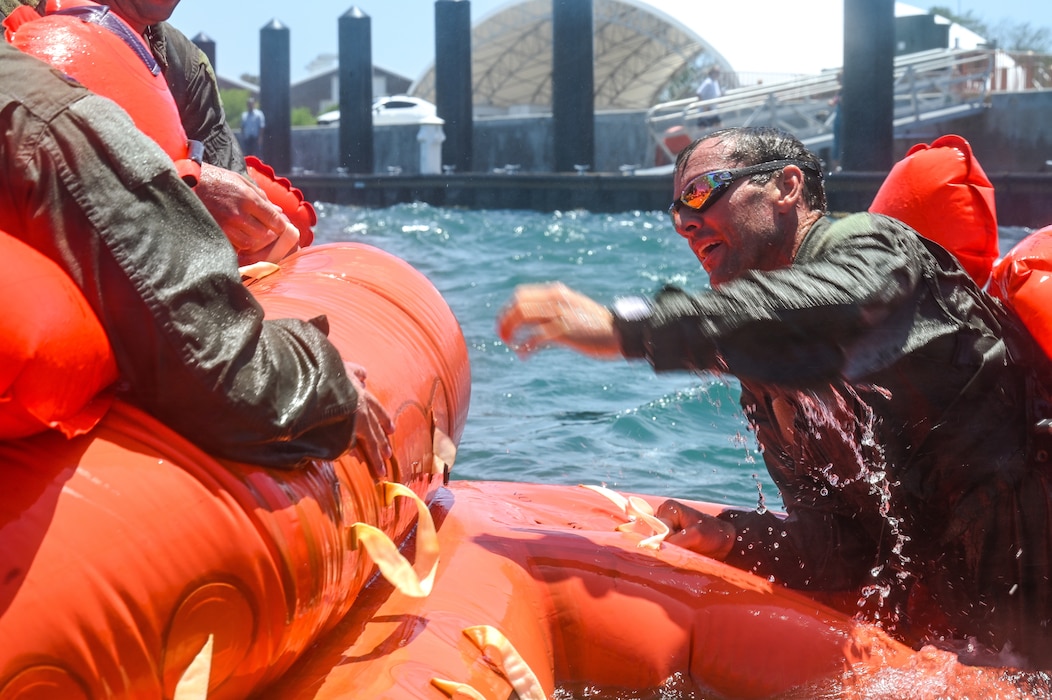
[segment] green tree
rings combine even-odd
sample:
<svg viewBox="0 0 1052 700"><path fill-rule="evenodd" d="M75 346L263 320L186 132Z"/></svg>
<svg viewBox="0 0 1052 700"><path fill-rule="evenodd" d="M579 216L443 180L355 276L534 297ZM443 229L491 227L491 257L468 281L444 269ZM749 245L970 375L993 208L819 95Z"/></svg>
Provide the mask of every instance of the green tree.
<svg viewBox="0 0 1052 700"><path fill-rule="evenodd" d="M247 106L247 100L251 93L249 90L239 88L221 89L220 95L226 116L227 122L234 131L239 130L241 123L241 116Z"/></svg>
<svg viewBox="0 0 1052 700"><path fill-rule="evenodd" d="M991 29L991 34L999 47L1007 51L1022 52L1048 53L1052 48L1052 30L1046 27L1035 27L1028 22L1018 22L1002 21Z"/></svg>
<svg viewBox="0 0 1052 700"><path fill-rule="evenodd" d="M292 109L290 117L292 127L293 126L311 126L316 124L316 117L308 107L301 107L303 106Z"/></svg>

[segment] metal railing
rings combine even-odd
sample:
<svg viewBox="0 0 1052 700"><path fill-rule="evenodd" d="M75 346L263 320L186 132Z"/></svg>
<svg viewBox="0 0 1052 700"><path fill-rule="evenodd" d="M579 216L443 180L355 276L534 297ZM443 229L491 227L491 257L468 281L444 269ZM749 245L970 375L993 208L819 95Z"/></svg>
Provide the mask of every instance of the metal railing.
<svg viewBox="0 0 1052 700"><path fill-rule="evenodd" d="M692 98L659 104L649 110L646 120L651 137L671 162L680 148L712 127L704 121L717 116L722 126L744 126L755 125L776 126L794 134L814 151L832 143L836 103L841 87L838 71L831 71L823 74L769 85L762 84L732 89L719 98L704 101ZM996 50L934 50L897 57L894 68L894 121L896 129L929 121L964 115L983 109L992 86L999 76Z"/></svg>

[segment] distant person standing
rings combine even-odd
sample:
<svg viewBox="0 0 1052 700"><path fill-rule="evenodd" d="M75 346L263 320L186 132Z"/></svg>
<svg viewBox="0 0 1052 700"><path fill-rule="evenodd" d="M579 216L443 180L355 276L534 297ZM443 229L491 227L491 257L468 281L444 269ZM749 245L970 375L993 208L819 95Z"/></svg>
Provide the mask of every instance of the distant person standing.
<svg viewBox="0 0 1052 700"><path fill-rule="evenodd" d="M720 67L715 65L709 68L706 77L697 89L696 94L699 100L711 100L722 96L723 92L719 82L720 72ZM713 128L720 126L722 121L719 115L715 114L710 116L704 116L698 119L697 125L702 127ZM701 110L707 112L712 110L712 106L705 106Z"/></svg>
<svg viewBox="0 0 1052 700"><path fill-rule="evenodd" d="M241 122L241 129L242 149L246 155L260 156L260 143L263 136L265 125L265 117L263 112L257 108L255 98L249 97L247 103L246 111L242 113Z"/></svg>

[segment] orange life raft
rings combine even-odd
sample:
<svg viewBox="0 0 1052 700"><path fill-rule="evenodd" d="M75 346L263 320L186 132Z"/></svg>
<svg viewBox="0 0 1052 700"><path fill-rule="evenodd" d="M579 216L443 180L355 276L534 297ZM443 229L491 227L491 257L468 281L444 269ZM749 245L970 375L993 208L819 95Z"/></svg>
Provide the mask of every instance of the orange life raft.
<svg viewBox="0 0 1052 700"><path fill-rule="evenodd" d="M640 547L643 535L616 530L629 520L617 505L587 488L515 483L452 481L431 506L439 529L442 557L435 588L427 599L408 598L378 580L361 593L351 614L260 697L269 700L360 698L410 699L550 697L557 687L563 697L611 699L673 697L736 698L870 698L1022 697L1020 690L1004 679L1004 670L962 666L953 654L932 649L914 652L878 630L758 577L675 546ZM497 646L480 648L470 634L481 627L498 630L517 653L508 657ZM536 679L535 693L509 681L527 665ZM712 513L723 509L714 504L695 504Z"/></svg>
<svg viewBox="0 0 1052 700"><path fill-rule="evenodd" d="M91 433L70 440L54 430L0 444L5 486L0 495L0 698L171 698L180 679L211 636L210 698L243 698L276 679L326 631L344 618L373 571L369 557L348 545L348 531L357 522L367 523L399 540L416 521L415 507L381 501L370 469L357 452L295 472L272 471L219 462L141 412L118 402ZM269 317L329 317L331 338L345 358L368 368L368 386L395 419L394 456L386 468L388 481L405 483L422 498L431 498L445 476L436 444L459 439L468 406L469 382L466 347L454 317L430 282L405 263L366 245L314 246L283 262L282 270L251 284Z"/></svg>
<svg viewBox="0 0 1052 700"><path fill-rule="evenodd" d="M678 547L640 548L641 535L617 530L628 518L617 505L581 487L455 482L443 487L442 441L458 439L467 409L469 384L465 344L452 313L429 282L403 262L368 246L348 244L307 248L251 287L271 317L329 315L332 339L346 358L368 367L370 388L396 418L395 453L386 475L429 500L439 536L440 563L431 596L417 599L392 590L348 536L361 522L376 526L401 542L417 520L412 506L381 501L368 466L357 453L295 472L270 471L216 461L144 414L119 402L90 434L68 439L55 431L0 443L6 485L0 497L0 699L176 698L189 669L209 648L208 698L409 698L546 696L561 688L615 697L664 685L748 698L793 692L866 696L867 690L924 683L945 695L1005 691L1001 675L959 665L949 654L911 651L880 632L798 594Z"/></svg>
<svg viewBox="0 0 1052 700"><path fill-rule="evenodd" d="M209 698L495 698L551 696L557 689L590 697L654 697L665 690L732 698L791 697L1020 697L1006 670L962 666L950 652L911 650L879 631L800 594L675 546L643 547L640 510L579 487L446 481L449 443L459 440L470 395L467 353L456 319L433 286L406 263L365 245L343 244L308 248L284 261L279 272L249 283L270 317L329 317L332 339L345 358L369 369L368 385L395 418L394 449L385 479L406 485L431 504L440 558L429 597L410 597L376 576L371 554L355 546L362 523L383 530L413 556L417 510L410 504L381 497L371 469L357 452L292 473L219 462L141 412L117 402L92 431L69 439L55 429L0 442L5 484L0 497L0 699L191 698L183 683L207 661L204 686ZM100 344L99 367L107 367L106 347Z"/></svg>

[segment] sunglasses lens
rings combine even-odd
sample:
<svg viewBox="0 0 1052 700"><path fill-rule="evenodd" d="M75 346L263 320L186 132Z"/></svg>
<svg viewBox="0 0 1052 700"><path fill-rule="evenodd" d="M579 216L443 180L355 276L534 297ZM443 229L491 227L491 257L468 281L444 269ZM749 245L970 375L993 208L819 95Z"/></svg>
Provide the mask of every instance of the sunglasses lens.
<svg viewBox="0 0 1052 700"><path fill-rule="evenodd" d="M712 192L712 188L699 188L695 186L690 191L686 192L681 196L681 200L686 206L696 210L701 209L709 198Z"/></svg>
<svg viewBox="0 0 1052 700"><path fill-rule="evenodd" d="M695 210L699 210L703 209L707 202L718 188L718 185L710 172L697 178L689 184L684 190L679 199L684 205Z"/></svg>

